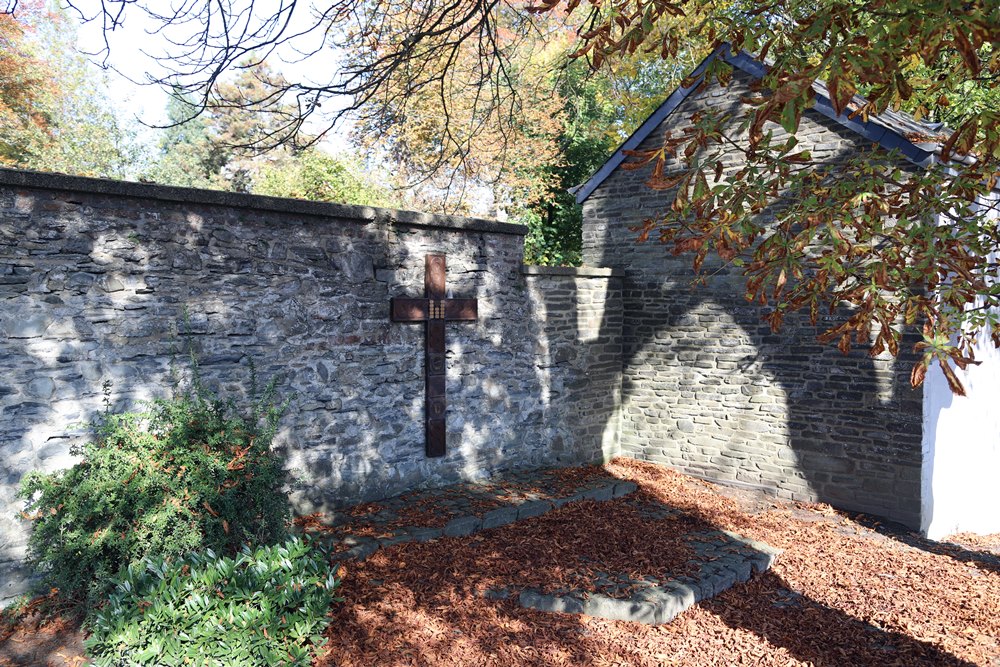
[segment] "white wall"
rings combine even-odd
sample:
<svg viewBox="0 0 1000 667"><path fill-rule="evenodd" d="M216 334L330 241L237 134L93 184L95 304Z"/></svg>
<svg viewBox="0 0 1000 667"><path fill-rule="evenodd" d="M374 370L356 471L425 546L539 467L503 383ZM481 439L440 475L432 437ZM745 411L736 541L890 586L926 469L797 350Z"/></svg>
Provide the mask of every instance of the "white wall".
<svg viewBox="0 0 1000 667"><path fill-rule="evenodd" d="M925 381L923 401L922 528L924 534L933 539L939 539L958 532L970 532L982 534L1000 533L1000 352L984 334L976 345L975 356L982 364L957 371L967 393L967 397L953 396L939 367L933 365Z"/></svg>

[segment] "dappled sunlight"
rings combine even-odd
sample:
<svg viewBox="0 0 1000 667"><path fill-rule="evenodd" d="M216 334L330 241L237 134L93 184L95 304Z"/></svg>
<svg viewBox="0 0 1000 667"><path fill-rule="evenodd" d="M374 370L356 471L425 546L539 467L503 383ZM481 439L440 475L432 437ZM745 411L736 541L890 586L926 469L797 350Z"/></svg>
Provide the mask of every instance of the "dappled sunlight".
<svg viewBox="0 0 1000 667"><path fill-rule="evenodd" d="M699 302L681 317L665 323L635 348L628 363L622 403L624 445L640 457L670 465L694 475L769 488L796 476L801 480L796 492L804 498L815 493L807 477L799 473L800 455L787 445L791 434L786 416L789 409L786 390L768 367L768 360L756 347L751 336L722 306L707 300ZM723 333L708 337L700 332L704 320Z"/></svg>
<svg viewBox="0 0 1000 667"><path fill-rule="evenodd" d="M484 592L510 586L561 586L584 572L580 563L659 562L674 531L658 530L655 520L636 527L621 507L627 500L568 505L550 514L466 538L449 538L385 548L363 562L348 562L344 588L345 603L334 606L324 665L404 664L589 665L733 665L750 658L754 664L927 664L969 667L997 650L996 619L982 612L1000 597L1000 578L995 574L972 572L944 557L894 547L878 535L821 507L762 500L746 492L733 499L713 486L654 465L617 458L606 470L640 484L639 496L654 498L712 528L738 531L784 548L772 571L699 604L666 625L654 626L522 609L516 599L490 599ZM921 575L936 581L945 575L956 584L948 593L920 581ZM620 540L619 530L634 534L635 540Z"/></svg>
<svg viewBox="0 0 1000 667"><path fill-rule="evenodd" d="M606 308L607 308L610 286L608 281L600 281L594 289L585 293L578 293L576 298L577 324L577 341L584 344L599 341L604 333L604 328L607 318Z"/></svg>

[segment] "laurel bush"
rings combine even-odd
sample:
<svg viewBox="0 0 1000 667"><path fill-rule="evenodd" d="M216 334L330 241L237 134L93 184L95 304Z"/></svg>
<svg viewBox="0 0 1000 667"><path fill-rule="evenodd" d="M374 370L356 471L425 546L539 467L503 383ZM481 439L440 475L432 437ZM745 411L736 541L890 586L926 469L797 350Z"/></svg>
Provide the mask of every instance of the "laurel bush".
<svg viewBox="0 0 1000 667"><path fill-rule="evenodd" d="M84 644L97 667L198 665L211 667L272 666L308 666L323 641L322 634L329 622L327 614L340 582L322 548L298 537L278 545L244 549L234 557L220 556L210 550L173 562L159 558L131 564L117 582L107 605L92 614L86 625L91 634Z"/></svg>
<svg viewBox="0 0 1000 667"><path fill-rule="evenodd" d="M33 528L29 543L29 558L41 575L44 588L57 588L62 599L94 607L103 600L115 575L149 556L180 557L207 547L223 553L236 553L244 543L272 544L285 538L290 505L282 489L283 465L270 446L284 405L275 403L273 383L242 412L233 400L224 400L198 386L170 398L151 401L144 411L113 413L109 411L95 427L95 438L72 451L84 458L68 470L51 473L31 472L22 479L19 495L28 502L23 516L32 520Z"/></svg>

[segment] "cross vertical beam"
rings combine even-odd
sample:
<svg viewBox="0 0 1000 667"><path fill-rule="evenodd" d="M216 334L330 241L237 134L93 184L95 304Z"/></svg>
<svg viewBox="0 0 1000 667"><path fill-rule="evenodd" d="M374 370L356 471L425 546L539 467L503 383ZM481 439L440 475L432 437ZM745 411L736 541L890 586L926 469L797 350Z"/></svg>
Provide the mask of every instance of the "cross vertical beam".
<svg viewBox="0 0 1000 667"><path fill-rule="evenodd" d="M446 321L475 321L478 316L478 303L476 299L450 299L446 297L446 267L445 256L441 254L428 254L425 258L425 298L392 298L390 308L391 320L397 322L425 322L425 438L426 456L431 457L445 456L446 451L446 378L445 357L446 353L445 326Z"/></svg>

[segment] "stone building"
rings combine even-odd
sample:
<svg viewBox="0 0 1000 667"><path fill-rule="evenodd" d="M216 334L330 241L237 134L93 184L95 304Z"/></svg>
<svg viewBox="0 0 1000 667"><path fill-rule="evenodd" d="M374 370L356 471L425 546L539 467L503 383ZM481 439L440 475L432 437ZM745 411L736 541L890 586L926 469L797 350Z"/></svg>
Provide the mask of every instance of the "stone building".
<svg viewBox="0 0 1000 667"><path fill-rule="evenodd" d="M966 374L967 398L953 397L936 367L922 388L909 388L911 358L871 357L862 349L847 355L816 341L817 330L804 318L790 318L777 336L761 318L764 310L744 300L745 282L737 269L709 265L707 286L694 287L690 256L673 256L657 242L639 244L630 228L669 205L672 193L657 192L644 185L648 172L621 170L626 151L660 147L664 131L680 128L699 109L738 111L752 81L763 76L766 66L744 53L733 53L725 44L709 56L692 75L692 85L676 90L576 193L584 209L583 253L585 264L623 270L623 356L620 443L624 455L663 463L704 478L765 489L788 498L825 501L837 507L874 513L940 537L958 530L1000 531L1000 487L995 482L1000 466L1000 360L994 347L985 344L977 357L986 361ZM934 144L914 144L907 136L935 134L905 114L890 112L864 120L836 114L822 85L816 84L816 103L804 116L796 137L815 159L830 159L874 142L900 152L910 164L923 168L937 158ZM708 62L723 57L735 70L731 84L701 87Z"/></svg>

